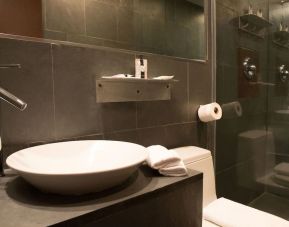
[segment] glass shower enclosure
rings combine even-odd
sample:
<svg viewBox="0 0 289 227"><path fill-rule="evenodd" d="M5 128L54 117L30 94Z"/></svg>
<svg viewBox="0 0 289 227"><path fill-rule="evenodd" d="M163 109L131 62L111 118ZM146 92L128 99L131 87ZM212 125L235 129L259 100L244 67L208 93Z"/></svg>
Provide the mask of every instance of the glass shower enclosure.
<svg viewBox="0 0 289 227"><path fill-rule="evenodd" d="M216 125L216 147L215 160L217 193L219 197L225 197L273 214L289 220L289 28L289 0L242 0L238 1L230 0L223 1L216 0L217 57L216 90L217 102L223 107L223 118Z"/></svg>

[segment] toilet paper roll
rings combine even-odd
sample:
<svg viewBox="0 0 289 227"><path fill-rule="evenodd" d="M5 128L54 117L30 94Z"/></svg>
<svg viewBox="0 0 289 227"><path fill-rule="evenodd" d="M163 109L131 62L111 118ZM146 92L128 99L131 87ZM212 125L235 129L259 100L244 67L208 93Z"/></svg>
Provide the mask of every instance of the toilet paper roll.
<svg viewBox="0 0 289 227"><path fill-rule="evenodd" d="M199 118L202 122L206 122L218 120L222 117L222 110L219 104L217 103L212 103L205 105L201 105L198 110L198 114Z"/></svg>
<svg viewBox="0 0 289 227"><path fill-rule="evenodd" d="M242 108L241 104L237 101L233 102L224 104L221 106L222 110L223 116L224 119L231 118L239 117L242 116Z"/></svg>

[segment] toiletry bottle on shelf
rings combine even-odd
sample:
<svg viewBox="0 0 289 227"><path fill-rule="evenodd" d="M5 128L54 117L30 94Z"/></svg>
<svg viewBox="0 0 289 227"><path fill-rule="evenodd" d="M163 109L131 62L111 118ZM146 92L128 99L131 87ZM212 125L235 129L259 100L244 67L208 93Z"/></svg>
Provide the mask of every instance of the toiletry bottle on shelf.
<svg viewBox="0 0 289 227"><path fill-rule="evenodd" d="M259 10L258 8L256 16L257 15L259 17L263 17L263 12L260 8Z"/></svg>
<svg viewBox="0 0 289 227"><path fill-rule="evenodd" d="M249 4L248 10L248 14L254 14L253 8L251 4Z"/></svg>
<svg viewBox="0 0 289 227"><path fill-rule="evenodd" d="M143 56L140 56L140 58L136 58L135 61L135 77L138 78L145 79L149 78L147 76L147 59L143 59Z"/></svg>
<svg viewBox="0 0 289 227"><path fill-rule="evenodd" d="M282 20L279 25L279 31L283 31L284 28Z"/></svg>

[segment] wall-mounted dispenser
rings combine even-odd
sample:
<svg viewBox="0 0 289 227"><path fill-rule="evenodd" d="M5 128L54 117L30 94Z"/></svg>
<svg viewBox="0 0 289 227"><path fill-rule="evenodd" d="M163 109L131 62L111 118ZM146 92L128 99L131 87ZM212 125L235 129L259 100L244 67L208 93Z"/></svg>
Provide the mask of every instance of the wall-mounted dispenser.
<svg viewBox="0 0 289 227"><path fill-rule="evenodd" d="M140 56L140 58L136 58L135 61L135 77L137 78L146 79L148 78L147 73L147 59L144 59L143 56Z"/></svg>

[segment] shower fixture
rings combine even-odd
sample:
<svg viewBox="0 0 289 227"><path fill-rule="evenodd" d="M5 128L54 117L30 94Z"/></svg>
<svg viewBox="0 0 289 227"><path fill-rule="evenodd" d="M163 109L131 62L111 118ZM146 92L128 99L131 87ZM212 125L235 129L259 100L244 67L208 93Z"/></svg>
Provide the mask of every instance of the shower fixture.
<svg viewBox="0 0 289 227"><path fill-rule="evenodd" d="M243 64L243 68L245 77L249 80L252 80L256 75L257 68L256 65L255 65L250 57L248 57L244 59Z"/></svg>
<svg viewBox="0 0 289 227"><path fill-rule="evenodd" d="M0 87L0 99L4 100L5 101L15 107L21 111L22 111L27 108L27 103L22 100L11 93ZM4 176L4 157L2 147L1 134L0 136L0 177ZM20 69L22 65L18 64L0 64L0 69L5 69L16 68Z"/></svg>
<svg viewBox="0 0 289 227"><path fill-rule="evenodd" d="M288 71L286 66L283 64L279 66L278 69L278 70L280 77L281 82L285 83L288 79L289 73L289 71Z"/></svg>

